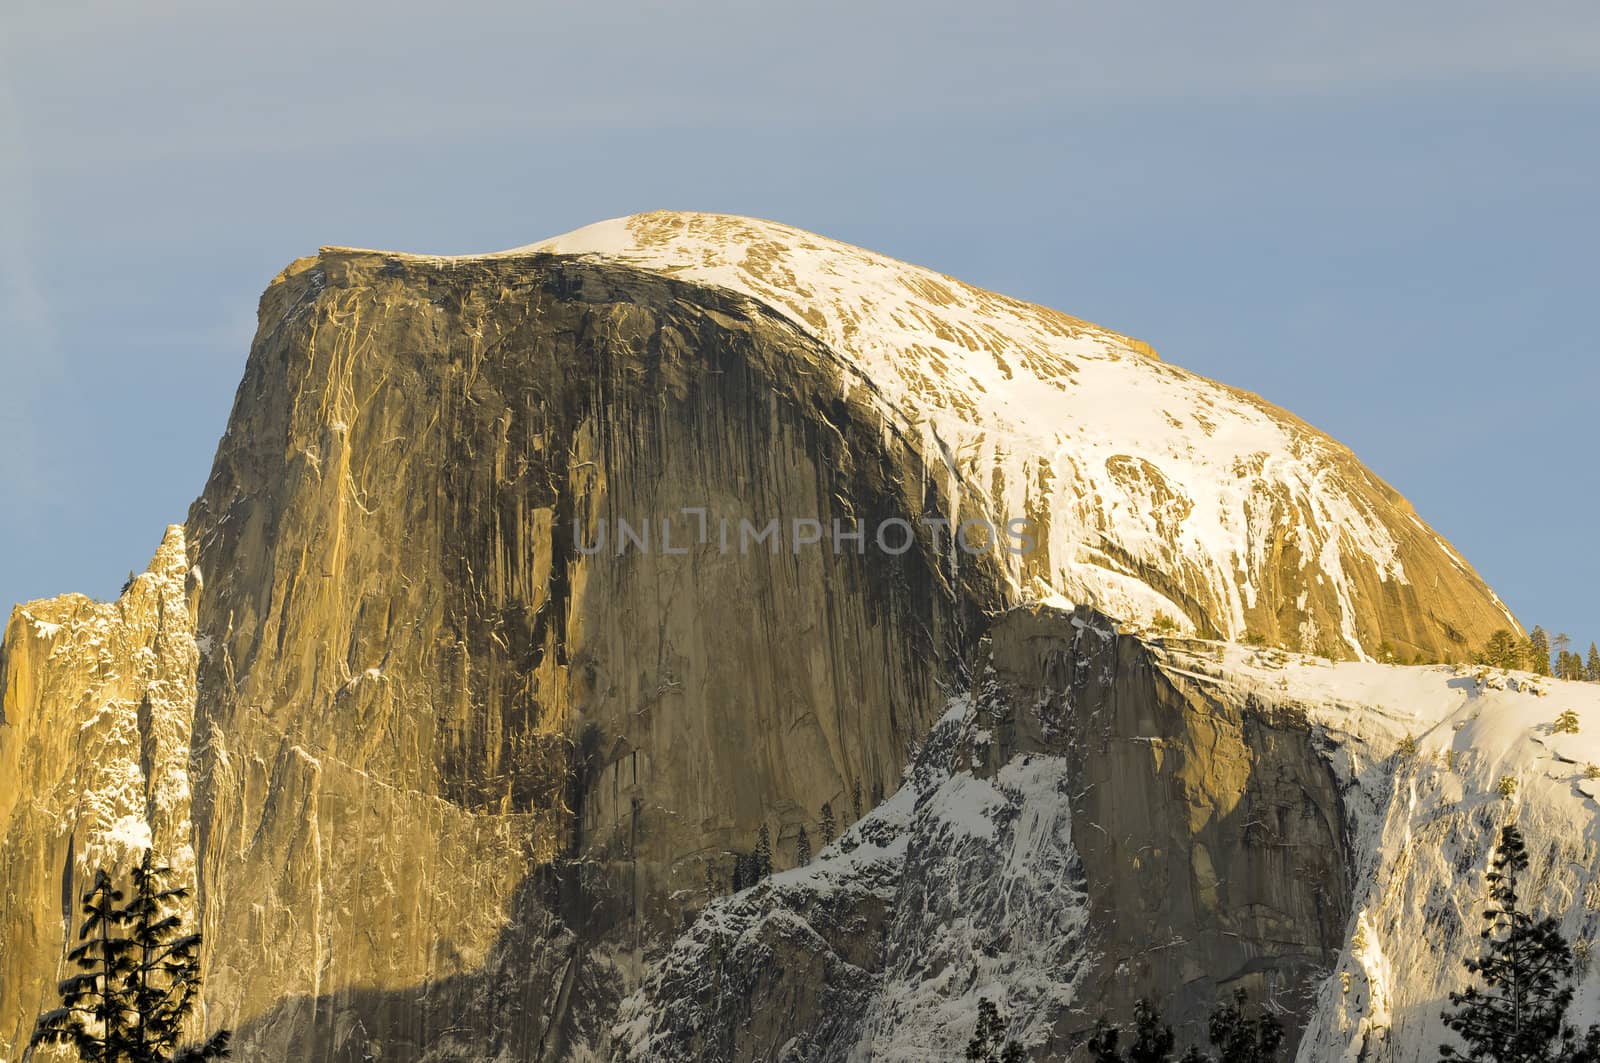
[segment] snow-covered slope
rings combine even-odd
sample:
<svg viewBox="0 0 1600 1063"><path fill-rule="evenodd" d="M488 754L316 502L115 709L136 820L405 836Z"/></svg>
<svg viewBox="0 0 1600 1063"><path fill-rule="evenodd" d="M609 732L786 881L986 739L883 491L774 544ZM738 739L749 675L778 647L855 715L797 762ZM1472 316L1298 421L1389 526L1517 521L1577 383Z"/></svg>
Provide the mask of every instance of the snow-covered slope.
<svg viewBox="0 0 1600 1063"><path fill-rule="evenodd" d="M1437 1047L1446 1036L1439 1017L1449 992L1465 986L1464 959L1479 949L1487 873L1500 827L1514 821L1526 834L1534 886L1524 896L1543 913L1555 915L1579 954L1582 979L1571 1018L1583 1026L1600 1020L1600 973L1588 960L1600 926L1600 782L1586 775L1600 760L1600 686L1463 666L1417 668L1328 661L1234 646L1219 664L1213 652L1173 651L1172 662L1208 688L1303 710L1327 733L1331 758L1348 785L1345 799L1352 829L1353 913L1340 962L1325 983L1298 1059L1308 1063L1366 1058L1408 1063L1437 1059ZM1554 721L1568 709L1578 716L1579 733L1554 733ZM1401 751L1407 735L1416 743L1414 756Z"/></svg>
<svg viewBox="0 0 1600 1063"><path fill-rule="evenodd" d="M1161 362L1147 345L1067 315L972 287L940 274L776 223L732 216L659 212L606 221L505 254L539 251L595 256L735 290L778 310L851 363L883 405L884 415L921 441L929 468L944 468L951 494L975 493L999 519L1026 518L1043 548L1031 557L1007 559L1018 600L1077 601L1135 621L1166 613L1186 628L1238 638L1253 630L1281 645L1359 654L1388 642L1404 655L1459 660L1463 641L1475 647L1492 628L1517 623L1459 555L1417 518L1407 503L1332 440L1255 396ZM1430 608L1416 599L1426 585Z"/></svg>
<svg viewBox="0 0 1600 1063"><path fill-rule="evenodd" d="M978 706L961 696L932 731L900 790L820 853L815 863L782 871L753 888L716 900L649 971L643 989L624 1003L614 1032L614 1058L631 1063L724 1059L875 1061L901 1063L960 1058L981 998L1001 999L1014 1017L1012 1035L1033 1046L1045 1046L1058 1014L1072 1006L1090 969L1091 911L1079 882L1064 757L1022 757L985 779L963 769Z"/></svg>
<svg viewBox="0 0 1600 1063"><path fill-rule="evenodd" d="M1463 960L1478 953L1487 872L1501 825L1516 821L1534 859L1525 900L1557 918L1581 957L1574 1023L1600 1021L1600 978L1588 958L1600 921L1600 783L1584 776L1600 759L1600 687L1476 669L1347 663L1199 640L1146 643L1102 630L1103 618L1045 610L1000 622L978 692L954 696L897 793L804 867L793 867L754 887L716 900L653 965L613 1032L622 1059L914 1060L959 1058L982 997L996 1001L1013 1037L1039 1058L1069 1058L1099 1015L1125 1021L1133 995L1155 995L1185 1043L1203 1039L1203 1016L1215 999L1241 986L1281 1015L1298 1042L1298 1063L1431 1062L1448 1036L1439 1018L1449 993L1467 984ZM1578 715L1579 734L1551 734L1551 723L1567 709ZM1042 687L1015 686L1019 661L1045 679ZM1325 847L1316 840L1328 814L1337 822Z"/></svg>

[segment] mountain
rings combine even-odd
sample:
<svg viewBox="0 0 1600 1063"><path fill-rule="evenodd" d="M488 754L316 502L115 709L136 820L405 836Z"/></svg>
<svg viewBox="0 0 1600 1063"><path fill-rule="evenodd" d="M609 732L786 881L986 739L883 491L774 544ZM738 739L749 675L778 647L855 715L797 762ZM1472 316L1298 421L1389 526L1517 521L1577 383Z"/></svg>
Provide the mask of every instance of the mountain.
<svg viewBox="0 0 1600 1063"><path fill-rule="evenodd" d="M331 248L291 264L267 289L244 378L205 490L116 603L71 596L17 607L0 652L0 877L0 1060L16 1061L60 971L72 902L94 870L153 844L193 881L192 917L205 933L203 1025L232 1027L241 1060L907 1059L960 1051L980 990L998 998L1039 1059L1070 1052L1097 1013L1159 990L1186 1032L1225 986L1269 993L1315 1060L1382 1042L1399 1060L1436 1043L1435 1005L1468 942L1502 772L1516 770L1534 849L1590 836L1593 806L1527 706L1599 708L1566 684L1370 663L1378 655L1457 661L1514 619L1462 559L1345 449L1265 401L1172 367L1135 340L772 222L652 213L496 255L444 258ZM1430 958L1403 951L1444 904L1467 929ZM779 875L733 894L734 856L756 852L764 833ZM1446 824L1463 872L1412 852L1410 836ZM1404 727L1451 766L1396 763ZM1564 889L1587 890L1589 864L1552 863ZM793 871L802 826L823 851ZM824 804L844 835L824 847Z"/></svg>

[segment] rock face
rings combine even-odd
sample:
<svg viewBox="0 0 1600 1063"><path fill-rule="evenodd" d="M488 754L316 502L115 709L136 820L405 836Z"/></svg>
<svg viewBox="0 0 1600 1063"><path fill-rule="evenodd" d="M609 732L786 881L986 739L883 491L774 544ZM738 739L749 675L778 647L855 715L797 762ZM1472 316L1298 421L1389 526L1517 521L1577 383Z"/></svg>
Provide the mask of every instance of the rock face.
<svg viewBox="0 0 1600 1063"><path fill-rule="evenodd" d="M970 1034L979 997L1005 1001L1014 1036L1039 1058L1061 1059L1082 1048L1097 1016L1128 1016L1139 996L1161 1000L1182 1041L1204 1043L1204 1022L1219 993L1241 987L1279 1007L1297 1042L1325 973L1339 957L1349 910L1349 848L1338 784L1304 715L1224 696L1190 682L1137 638L1117 634L1111 620L1087 610L1066 613L1016 610L996 623L972 671L983 678L973 694L957 698L925 744L903 789L809 864L711 905L623 1007L617 1046L622 1059L926 1060L958 1053Z"/></svg>
<svg viewBox="0 0 1600 1063"><path fill-rule="evenodd" d="M1006 561L1010 586L1019 598L1087 603L1128 621L1152 622L1161 614L1200 635L1237 639L1253 633L1274 644L1336 656L1375 654L1386 644L1402 659L1461 660L1496 627L1518 628L1515 620L1460 556L1420 520L1406 501L1339 444L1277 407L1159 360L1148 345L1063 314L974 288L945 276L774 223L720 215L657 213L608 221L523 249L557 251L656 270L745 293L780 312L840 354L866 377L879 415L919 442L927 469L998 520L1025 519L1040 548Z"/></svg>
<svg viewBox="0 0 1600 1063"><path fill-rule="evenodd" d="M210 483L189 517L198 566L212 575L198 614L206 655L200 674L197 769L208 782L195 819L207 905L209 1000L248 1027L244 1043L344 1059L399 1044L425 1050L463 1039L455 1007L417 1008L422 988L480 971L506 928L558 916L569 940L511 975L527 1007L513 1052L557 1055L589 1029L593 994L572 995L571 983L629 968L641 943L680 924L674 893L696 888L765 823L781 842L808 808L896 778L908 745L937 716L938 686L980 609L999 601L996 579L976 567L952 587L921 549L890 560L824 550L721 549L715 526L700 544L691 510L790 518L845 507L858 516L917 513L943 500L916 480L907 444L840 399L830 354L757 304L633 270L546 259L421 264L374 254L331 253L292 268L266 295L262 330ZM654 537L650 548L615 541L623 522ZM222 914L250 911L244 933Z"/></svg>
<svg viewBox="0 0 1600 1063"><path fill-rule="evenodd" d="M198 659L191 608L200 586L187 561L182 528L169 529L148 572L132 580L117 603L99 603L75 594L14 609L0 651L0 1060L19 1056L37 1015L59 1006L54 983L66 974L64 941L75 937L80 920L77 902L97 867L121 866L146 848L155 848L175 871L173 883L193 887L195 872L189 769Z"/></svg>
<svg viewBox="0 0 1600 1063"><path fill-rule="evenodd" d="M1324 756L1307 724L1265 705L1200 692L1102 615L1334 648L1450 656L1514 621L1457 556L1341 447L1262 401L1167 366L1131 339L790 229L737 219L651 214L494 257L440 259L334 249L293 264L271 285L234 411L203 495L116 604L69 597L18 609L0 658L0 1062L16 1059L63 963L65 912L86 873L152 844L194 882L206 975L203 1026L235 1028L237 1059L311 1061L636 1058L840 1058L919 1051L965 1038L974 988L998 978L1037 1008L1025 1030L1042 1052L1077 1043L1093 1008L1121 1009L1138 986L1159 988L1191 1024L1221 984L1260 986L1303 1021L1313 979L1346 939L1349 852ZM828 895L781 879L700 912L764 832L780 869L793 862L801 828L817 838L824 803L857 846L820 864L845 884ZM1038 550L957 549L948 529L1015 517ZM1067 598L1102 613L1006 612L1020 603ZM767 935L751 953L717 935L717 919ZM713 1025L688 1029L657 1005L679 1001ZM686 983L672 974L681 955L715 959ZM904 521L904 550L871 535ZM744 997L707 1000L705 986L738 985Z"/></svg>

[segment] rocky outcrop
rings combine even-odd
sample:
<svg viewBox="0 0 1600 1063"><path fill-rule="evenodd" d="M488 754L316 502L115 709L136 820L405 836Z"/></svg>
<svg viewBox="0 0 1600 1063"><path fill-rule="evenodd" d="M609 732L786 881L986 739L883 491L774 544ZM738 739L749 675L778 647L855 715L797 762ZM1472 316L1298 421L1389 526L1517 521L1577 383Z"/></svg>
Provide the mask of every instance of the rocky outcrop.
<svg viewBox="0 0 1600 1063"><path fill-rule="evenodd" d="M190 758L197 657L192 608L200 580L187 561L183 529L169 528L147 573L132 578L117 603L98 603L77 594L14 609L0 649L0 1059L15 1058L27 1042L35 1016L60 1005L54 993L57 980L75 972L65 961L65 942L77 936L79 898L98 867L126 870L145 848L155 848L174 870L173 884L193 888L196 870L192 843Z"/></svg>
<svg viewBox="0 0 1600 1063"><path fill-rule="evenodd" d="M1073 1005L1080 1015L1128 1016L1139 995L1161 1000L1178 1029L1198 1041L1207 1015L1221 995L1239 988L1272 1005L1297 1033L1311 1014L1314 992L1341 949L1349 911L1350 852L1339 783L1326 757L1326 743L1305 715L1267 698L1239 698L1191 680L1165 656L1136 638L1115 635L1111 622L1079 614L1064 624L1050 613L1014 612L998 623L990 640L995 690L1006 707L988 755L995 766L1038 752L1062 754L1070 784L1074 842L1086 885L1095 967Z"/></svg>
<svg viewBox="0 0 1600 1063"><path fill-rule="evenodd" d="M994 999L1011 1021L1010 1034L1039 1059L1076 1059L1097 1017L1127 1018L1139 996L1159 1000L1183 1040L1204 1044L1204 1020L1219 997L1240 987L1279 1010L1295 1041L1312 1014L1316 992L1342 950L1350 903L1349 850L1337 781L1305 716L1264 703L1217 696L1099 613L1016 609L997 622L973 668L977 689L956 699L921 751L904 789L807 866L779 874L759 887L712 903L624 1005L616 1034L619 1055L636 1060L919 1060L957 1056L969 1038L979 997Z"/></svg>

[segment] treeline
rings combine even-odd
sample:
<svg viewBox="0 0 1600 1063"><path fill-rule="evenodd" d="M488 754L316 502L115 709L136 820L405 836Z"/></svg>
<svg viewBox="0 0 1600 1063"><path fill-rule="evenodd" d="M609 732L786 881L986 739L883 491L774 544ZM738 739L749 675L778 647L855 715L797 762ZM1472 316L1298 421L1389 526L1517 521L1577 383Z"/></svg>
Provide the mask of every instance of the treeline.
<svg viewBox="0 0 1600 1063"><path fill-rule="evenodd" d="M736 893L755 885L772 874L774 870L773 842L769 828L764 822L758 830L756 847L750 852L733 852L731 870L725 879L714 862L707 862L705 869L705 893L708 901L722 894L724 882L730 883L732 892ZM831 802L823 802L815 823L801 822L794 843L794 867L808 866L813 857L813 841L808 826L817 828L818 848L824 848L833 843L838 834L838 825ZM849 810L856 822L863 816L863 791L858 781L852 788ZM884 793L881 784L874 783L871 798L873 808L883 801Z"/></svg>
<svg viewBox="0 0 1600 1063"><path fill-rule="evenodd" d="M1481 953L1463 962L1470 978L1467 988L1449 995L1450 1006L1441 1016L1453 1038L1437 1047L1439 1063L1600 1063L1600 1025L1580 1032L1568 1019L1579 969L1572 948L1561 933L1557 918L1534 916L1521 893L1530 863L1522 833L1514 824L1502 828L1489 873ZM1206 1031L1212 1055L1197 1045L1188 1046L1178 1063L1277 1063L1286 1037L1282 1025L1270 1011L1252 1009L1243 991L1211 1012ZM1092 1063L1174 1063L1177 1037L1151 1000L1136 1001L1131 1022L1123 1029L1100 1017L1086 1045ZM1020 1043L1007 1039L997 1006L986 998L980 1002L975 1032L965 1058L986 1063L1020 1063L1030 1057Z"/></svg>
<svg viewBox="0 0 1600 1063"><path fill-rule="evenodd" d="M1207 1022L1207 1038L1215 1056L1192 1044L1179 1059L1179 1063L1275 1063L1286 1035L1280 1021L1268 1011L1252 1009L1242 989L1230 1000L1217 1005ZM1143 998L1135 1003L1132 1026L1124 1031L1100 1017L1086 1045L1092 1063L1173 1063L1177 1037L1152 1002ZM980 999L976 1027L964 1058L975 1063L1023 1063L1029 1055L1019 1042L1006 1038L1004 1024L992 999Z"/></svg>
<svg viewBox="0 0 1600 1063"><path fill-rule="evenodd" d="M1564 632L1552 637L1540 626L1535 626L1527 636L1519 639L1508 629L1500 629L1492 633L1486 645L1473 655L1474 663L1511 670L1523 670L1560 679L1600 683L1600 646L1591 640L1586 655L1575 649L1573 639Z"/></svg>

